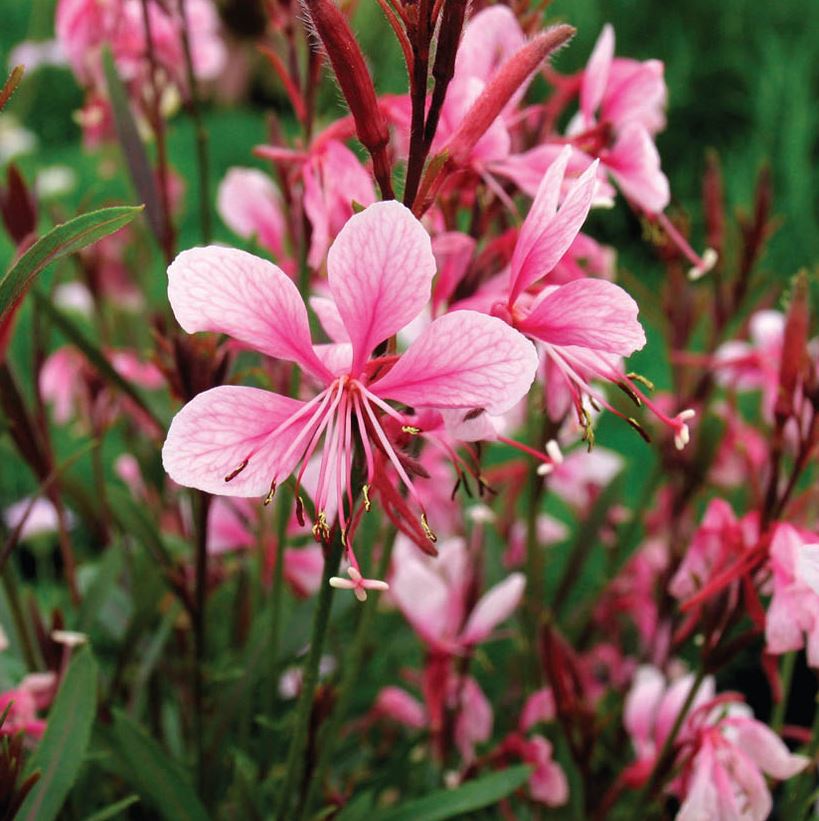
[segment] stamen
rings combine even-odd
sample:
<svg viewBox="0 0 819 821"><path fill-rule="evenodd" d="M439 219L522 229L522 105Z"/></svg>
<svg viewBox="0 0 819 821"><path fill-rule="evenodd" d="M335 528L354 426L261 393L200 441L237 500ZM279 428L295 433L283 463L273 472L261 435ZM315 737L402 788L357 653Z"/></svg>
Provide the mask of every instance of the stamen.
<svg viewBox="0 0 819 821"><path fill-rule="evenodd" d="M233 480L237 476L248 466L249 462L249 458L245 458L239 465L238 467L225 476L224 481L227 483Z"/></svg>
<svg viewBox="0 0 819 821"><path fill-rule="evenodd" d="M422 512L420 519L423 531L430 542L434 543L437 542L437 537L430 527L427 520L425 512Z"/></svg>
<svg viewBox="0 0 819 821"><path fill-rule="evenodd" d="M362 492L364 503L365 512L369 512L371 508L371 501L369 497L369 485L365 483L362 486Z"/></svg>
<svg viewBox="0 0 819 821"><path fill-rule="evenodd" d="M312 528L313 535L316 540L325 544L329 543L330 533L330 529L327 520L326 514L323 510L318 513L316 521Z"/></svg>
<svg viewBox="0 0 819 821"><path fill-rule="evenodd" d="M630 380L638 382L641 384L651 392L655 391L655 387L654 383L644 376L636 372L633 371L626 374L626 378Z"/></svg>
<svg viewBox="0 0 819 821"><path fill-rule="evenodd" d="M421 429L419 427L411 425L403 425L401 429L403 432L412 435L417 435L421 433Z"/></svg>
<svg viewBox="0 0 819 821"><path fill-rule="evenodd" d="M272 502L277 488L276 480L272 480L269 491L267 495L264 500L264 505L267 506Z"/></svg>

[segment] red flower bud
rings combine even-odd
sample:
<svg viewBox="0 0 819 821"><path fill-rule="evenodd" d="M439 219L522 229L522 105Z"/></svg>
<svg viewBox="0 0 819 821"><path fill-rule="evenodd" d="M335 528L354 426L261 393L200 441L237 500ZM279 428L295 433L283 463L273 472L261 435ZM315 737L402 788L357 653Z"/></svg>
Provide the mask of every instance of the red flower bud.
<svg viewBox="0 0 819 821"><path fill-rule="evenodd" d="M779 378L779 388L774 411L778 422L782 424L794 413L794 396L808 360L807 346L809 327L808 288L807 279L804 273L799 273L795 279L785 327Z"/></svg>
<svg viewBox="0 0 819 821"><path fill-rule="evenodd" d="M372 156L374 173L385 198L393 198L390 177L390 166L387 154L389 134L385 117L379 107L373 83L359 45L346 18L332 0L306 0L306 6L318 37L323 45L354 120L358 138Z"/></svg>

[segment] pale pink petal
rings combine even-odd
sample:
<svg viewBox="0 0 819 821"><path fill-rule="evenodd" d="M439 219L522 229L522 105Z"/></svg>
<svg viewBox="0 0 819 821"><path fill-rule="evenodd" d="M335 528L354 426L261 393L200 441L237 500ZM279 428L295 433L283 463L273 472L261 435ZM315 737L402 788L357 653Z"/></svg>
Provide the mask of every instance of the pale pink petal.
<svg viewBox="0 0 819 821"><path fill-rule="evenodd" d="M211 502L208 519L208 538L207 549L209 554L216 555L251 546L255 543L255 537L237 508L236 502L219 496Z"/></svg>
<svg viewBox="0 0 819 821"><path fill-rule="evenodd" d="M553 758L553 751L551 743L541 736L535 736L527 742L524 760L534 764L535 768L529 779L529 790L533 799L548 806L555 807L563 805L568 801L569 794L568 779L560 766Z"/></svg>
<svg viewBox="0 0 819 821"><path fill-rule="evenodd" d="M508 6L495 5L478 12L472 16L465 27L461 42L457 52L455 69L458 74L477 78L485 82L489 80L496 70L525 44L525 36L515 15Z"/></svg>
<svg viewBox="0 0 819 821"><path fill-rule="evenodd" d="M754 763L768 775L779 780L785 780L804 770L810 764L810 759L805 756L791 753L780 737L764 724L754 719L738 720L734 728L736 732L736 744Z"/></svg>
<svg viewBox="0 0 819 821"><path fill-rule="evenodd" d="M654 729L657 710L666 688L665 676L655 667L644 665L637 669L632 686L626 698L623 717L623 723L632 740L638 759L657 753Z"/></svg>
<svg viewBox="0 0 819 821"><path fill-rule="evenodd" d="M669 182L661 170L659 154L654 143L646 129L636 124L628 124L622 131L615 145L605 159L605 163L617 183L627 198L649 213L660 213L665 209L670 200Z"/></svg>
<svg viewBox="0 0 819 821"><path fill-rule="evenodd" d="M796 562L796 576L798 580L808 587L819 597L819 544L804 544L798 548Z"/></svg>
<svg viewBox="0 0 819 821"><path fill-rule="evenodd" d="M315 594L321 586L324 561L322 546L318 545L309 545L301 548L286 548L284 552L284 578L297 595L304 597Z"/></svg>
<svg viewBox="0 0 819 821"><path fill-rule="evenodd" d="M350 338L337 307L334 301L330 298L318 296L311 296L309 300L310 305L318 318L321 325L331 341L335 343L350 343Z"/></svg>
<svg viewBox="0 0 819 821"><path fill-rule="evenodd" d="M442 579L419 560L409 560L398 563L390 580L390 596L417 633L423 640L433 644L441 639L449 621L448 616L449 589Z"/></svg>
<svg viewBox="0 0 819 821"><path fill-rule="evenodd" d="M510 409L527 393L536 373L538 361L534 346L520 334L499 319L470 311L455 311L436 319L411 346L384 378L371 387L378 395L411 405L441 408L483 408L491 414L500 414Z"/></svg>
<svg viewBox="0 0 819 821"><path fill-rule="evenodd" d="M545 687L532 694L527 700L522 711L519 724L522 731L526 732L538 723L553 721L556 715L554 695L551 687Z"/></svg>
<svg viewBox="0 0 819 821"><path fill-rule="evenodd" d="M510 271L513 279L517 277L524 261L549 226L556 213L567 167L573 153L571 146L565 146L556 154L552 154L552 148L543 156L539 153L531 159L537 168L544 159L549 162L537 187L531 207L520 229L513 255Z"/></svg>
<svg viewBox="0 0 819 821"><path fill-rule="evenodd" d="M424 706L415 698L402 689L394 686L383 687L379 693L375 705L375 709L378 714L388 717L408 727L415 729L420 729L426 726L427 720Z"/></svg>
<svg viewBox="0 0 819 821"><path fill-rule="evenodd" d="M667 97L667 91L664 79L664 66L661 61L651 60L640 62L621 58L613 61L607 86L600 110L600 120L612 123L617 127L621 127L628 122L635 122L647 129L650 134L655 134L665 126L665 108Z"/></svg>
<svg viewBox="0 0 819 821"><path fill-rule="evenodd" d="M454 682L461 685L457 689L459 701L456 705L458 715L455 725L455 741L465 764L471 764L475 757L474 748L476 744L487 741L491 735L493 722L493 713L491 705L475 679L467 676L462 682Z"/></svg>
<svg viewBox="0 0 819 821"><path fill-rule="evenodd" d="M526 582L525 577L522 573L513 573L505 580L492 588L478 601L469 618L459 639L461 643L467 645L479 643L487 638L498 624L509 618L519 604L522 597Z"/></svg>
<svg viewBox="0 0 819 821"><path fill-rule="evenodd" d="M463 278L470 262L476 245L476 240L467 234L455 231L450 231L436 236L432 241L432 248L435 256L438 269L438 275L435 281L433 292L433 301L436 308L448 301Z"/></svg>
<svg viewBox="0 0 819 821"><path fill-rule="evenodd" d="M602 100L609 78L609 73L614 55L615 41L614 28L609 24L605 24L590 57L584 72L580 95L580 108L586 121L586 126L590 127L594 121L594 115Z"/></svg>
<svg viewBox="0 0 819 821"><path fill-rule="evenodd" d="M217 209L222 220L238 235L246 239L257 238L260 245L279 257L283 254L285 226L281 197L272 179L259 169L234 167L230 169L220 184L217 193Z"/></svg>
<svg viewBox="0 0 819 821"><path fill-rule="evenodd" d="M302 419L287 429L286 435L268 436L302 407L304 403L267 391L250 387L220 386L200 394L183 407L172 421L162 452L164 468L171 478L179 484L219 495L247 497L266 495L273 477L283 478L291 472L301 454L298 448L283 461L282 457L295 436L300 432L304 423ZM238 469L246 459L248 465L229 482L224 479Z"/></svg>
<svg viewBox="0 0 819 821"><path fill-rule="evenodd" d="M375 347L398 331L418 315L429 299L432 280L435 274L435 263L429 236L421 224L406 207L395 201L378 202L350 218L338 235L328 253L328 281L337 306L354 348L354 370L358 370Z"/></svg>
<svg viewBox="0 0 819 821"><path fill-rule="evenodd" d="M182 251L168 269L168 297L178 322L186 332L208 331L226 334L243 343L272 357L294 361L316 376L327 379L329 375L313 351L306 308L297 287L283 271L271 263L241 250L212 246Z"/></svg>
<svg viewBox="0 0 819 821"><path fill-rule="evenodd" d="M514 302L521 293L553 269L571 246L587 216L592 203L596 186L597 163L593 162L583 173L569 191L556 214L551 205L558 193L541 188L523 227L512 259L510 303ZM537 202L541 197L545 205L541 207Z"/></svg>
<svg viewBox="0 0 819 821"><path fill-rule="evenodd" d="M556 346L574 346L611 353L626 357L645 346L645 333L637 318L639 306L621 287L604 280L588 278L573 281L558 287L546 295L527 318L519 324L521 331Z"/></svg>

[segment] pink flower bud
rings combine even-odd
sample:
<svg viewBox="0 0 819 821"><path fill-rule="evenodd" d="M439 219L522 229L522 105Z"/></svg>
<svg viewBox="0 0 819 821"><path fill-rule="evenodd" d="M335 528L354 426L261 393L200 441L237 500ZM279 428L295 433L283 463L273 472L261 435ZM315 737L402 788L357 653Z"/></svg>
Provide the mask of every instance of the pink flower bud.
<svg viewBox="0 0 819 821"><path fill-rule="evenodd" d="M477 143L514 94L550 53L567 42L575 34L575 29L568 25L557 25L546 30L518 50L502 67L489 82L481 94L466 114L460 126L452 136L444 150L452 162L459 165L464 163Z"/></svg>

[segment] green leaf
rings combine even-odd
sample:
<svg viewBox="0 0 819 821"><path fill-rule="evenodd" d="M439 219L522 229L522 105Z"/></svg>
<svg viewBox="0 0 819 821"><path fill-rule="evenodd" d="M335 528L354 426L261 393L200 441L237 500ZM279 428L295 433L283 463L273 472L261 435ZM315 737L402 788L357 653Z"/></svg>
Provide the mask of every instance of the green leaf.
<svg viewBox="0 0 819 821"><path fill-rule="evenodd" d="M162 201L157 190L156 180L131 110L128 93L118 73L110 48L105 47L103 51L103 69L110 99L116 132L138 197L145 204L148 223L161 248L165 248L170 238L166 237L167 227Z"/></svg>
<svg viewBox="0 0 819 821"><path fill-rule="evenodd" d="M134 721L121 711L115 710L113 714L113 725L102 733L105 742L111 752L111 758L104 762L104 766L109 767L129 784L146 802L151 804L167 821L208 821L209 816L197 795L183 767L166 753L163 748Z"/></svg>
<svg viewBox="0 0 819 821"><path fill-rule="evenodd" d="M124 556L120 546L113 545L108 548L96 569L96 574L84 596L80 609L77 625L80 631L87 633L94 624L113 589L124 566Z"/></svg>
<svg viewBox="0 0 819 821"><path fill-rule="evenodd" d="M531 772L531 766L519 765L500 771L494 772L452 790L444 789L436 791L422 798L404 803L398 808L375 814L376 821L416 821L420 819L427 821L442 821L492 805L509 795L525 783Z"/></svg>
<svg viewBox="0 0 819 821"><path fill-rule="evenodd" d="M68 341L81 351L102 377L125 394L141 408L161 430L165 430L165 425L138 390L118 373L102 351L93 340L89 339L77 324L44 296L35 289L34 298L39 308L59 330Z"/></svg>
<svg viewBox="0 0 819 821"><path fill-rule="evenodd" d="M28 249L12 268L0 280L0 321L31 284L36 276L55 260L75 252L116 231L131 221L142 210L142 206L132 207L114 207L102 209L78 216L55 227Z"/></svg>
<svg viewBox="0 0 819 821"><path fill-rule="evenodd" d="M49 714L45 732L26 768L27 775L39 770L40 778L23 804L17 817L31 821L49 821L56 818L79 773L89 741L97 704L97 665L90 650L86 647L76 650Z"/></svg>
<svg viewBox="0 0 819 821"><path fill-rule="evenodd" d="M135 795L130 795L123 799L110 805L87 817L84 821L107 821L107 819L118 817L128 808L134 804L139 802L139 796Z"/></svg>

